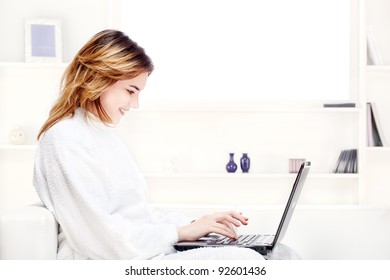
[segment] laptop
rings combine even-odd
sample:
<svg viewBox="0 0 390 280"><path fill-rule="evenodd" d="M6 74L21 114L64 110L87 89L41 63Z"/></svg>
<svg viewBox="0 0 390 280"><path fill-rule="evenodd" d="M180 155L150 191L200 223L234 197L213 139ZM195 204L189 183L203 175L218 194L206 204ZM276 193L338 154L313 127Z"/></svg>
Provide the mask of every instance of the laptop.
<svg viewBox="0 0 390 280"><path fill-rule="evenodd" d="M206 247L237 246L253 249L263 255L267 255L284 237L299 197L311 165L311 162L306 161L301 164L295 180L288 200L283 214L276 232L274 235L270 234L243 235L239 235L237 240L231 239L222 235L210 234L195 241L181 241L174 244L174 248L178 251L182 251L199 248Z"/></svg>

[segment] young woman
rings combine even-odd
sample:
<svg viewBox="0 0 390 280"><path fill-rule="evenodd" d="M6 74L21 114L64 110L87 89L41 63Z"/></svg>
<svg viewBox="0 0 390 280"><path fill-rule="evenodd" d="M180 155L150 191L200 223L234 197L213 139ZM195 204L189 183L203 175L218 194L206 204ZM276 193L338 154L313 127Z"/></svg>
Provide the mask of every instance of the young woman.
<svg viewBox="0 0 390 280"><path fill-rule="evenodd" d="M147 203L145 194L148 187L124 145L115 135L115 127L131 108L137 108L139 96L146 84L147 78L153 70L153 64L142 48L120 31L106 30L97 34L88 41L77 54L63 75L61 95L51 110L49 117L40 130L38 137L39 141L34 171L34 185L43 203L53 214L60 225L58 259L149 259L153 258L182 259L190 258L201 259L243 259L263 259L261 255L249 249L230 248L226 249L203 249L193 250L182 253L176 253L171 244L179 240L195 240L212 232L236 238L233 226L247 225L247 218L241 214L232 211L204 216L194 221L177 214L164 215L153 210Z"/></svg>

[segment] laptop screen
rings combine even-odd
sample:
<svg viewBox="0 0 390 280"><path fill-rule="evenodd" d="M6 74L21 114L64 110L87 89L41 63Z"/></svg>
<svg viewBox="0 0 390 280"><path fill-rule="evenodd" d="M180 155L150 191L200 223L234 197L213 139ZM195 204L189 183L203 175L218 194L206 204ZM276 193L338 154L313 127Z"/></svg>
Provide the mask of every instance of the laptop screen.
<svg viewBox="0 0 390 280"><path fill-rule="evenodd" d="M281 220L274 238L272 246L274 246L278 241L283 239L287 230L290 221L296 205L302 189L310 168L311 164L310 162L303 162L301 165L293 186Z"/></svg>

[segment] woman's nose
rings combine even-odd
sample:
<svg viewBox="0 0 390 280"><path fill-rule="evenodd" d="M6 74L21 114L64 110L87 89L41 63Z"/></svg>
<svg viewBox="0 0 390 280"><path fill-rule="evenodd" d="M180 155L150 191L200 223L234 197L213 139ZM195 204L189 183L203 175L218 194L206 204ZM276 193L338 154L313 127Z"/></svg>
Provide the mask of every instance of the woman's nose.
<svg viewBox="0 0 390 280"><path fill-rule="evenodd" d="M130 103L131 108L137 109L138 107L139 109L139 101L138 94L135 94L131 101L131 105Z"/></svg>

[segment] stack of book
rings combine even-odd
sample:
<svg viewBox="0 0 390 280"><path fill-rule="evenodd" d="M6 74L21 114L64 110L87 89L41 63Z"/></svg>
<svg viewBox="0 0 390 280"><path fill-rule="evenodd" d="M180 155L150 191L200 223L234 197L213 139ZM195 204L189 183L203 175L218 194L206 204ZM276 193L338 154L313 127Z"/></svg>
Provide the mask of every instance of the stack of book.
<svg viewBox="0 0 390 280"><path fill-rule="evenodd" d="M380 146L384 146L384 139L382 131L379 125L379 121L378 116L373 103L367 103L367 119L366 117L367 123L367 146L371 147Z"/></svg>
<svg viewBox="0 0 390 280"><path fill-rule="evenodd" d="M344 150L341 152L339 157L333 170L333 173L357 173L357 149L352 149L348 150Z"/></svg>

